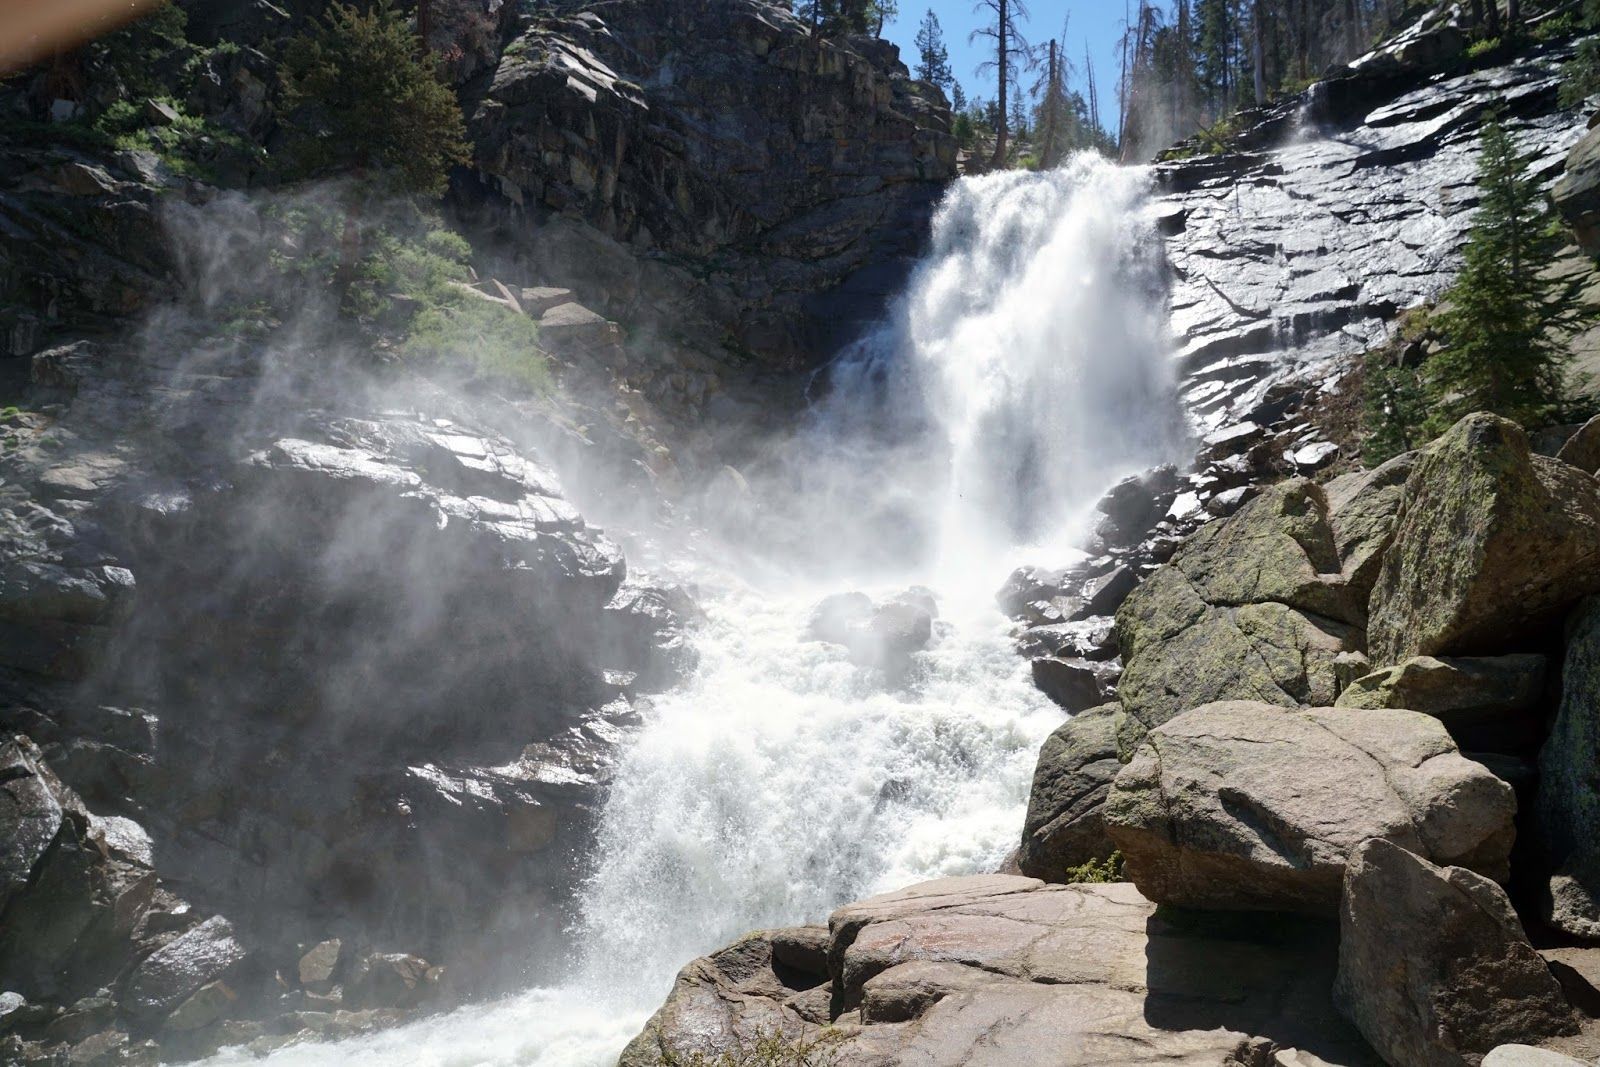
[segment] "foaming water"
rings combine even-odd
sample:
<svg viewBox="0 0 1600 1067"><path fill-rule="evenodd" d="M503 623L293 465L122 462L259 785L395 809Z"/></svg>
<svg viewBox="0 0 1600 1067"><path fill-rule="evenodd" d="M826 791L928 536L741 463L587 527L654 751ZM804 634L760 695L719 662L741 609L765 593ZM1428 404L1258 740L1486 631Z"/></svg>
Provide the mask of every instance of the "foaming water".
<svg viewBox="0 0 1600 1067"><path fill-rule="evenodd" d="M1024 553L1063 563L1094 497L1119 476L1172 457L1184 435L1170 387L1158 247L1141 174L1086 157L1050 174L1005 173L957 183L936 218L933 248L888 322L833 367L831 396L815 408L788 476L781 543L755 524L746 542L684 557L674 568L701 585L709 618L697 639L702 662L693 680L657 702L625 754L607 798L573 934L572 978L565 984L339 1044L289 1047L265 1059L270 1065L608 1066L662 999L681 965L751 929L821 920L840 903L928 878L996 869L1016 843L1037 748L1062 715L1030 682L1027 664L1016 655L992 593ZM806 639L806 621L818 598L850 588L878 595L904 589L913 576L939 593L942 616L933 641L898 683L849 661L844 649ZM792 545L838 561L832 572L783 564ZM749 579L728 573L730 559L758 559Z"/></svg>

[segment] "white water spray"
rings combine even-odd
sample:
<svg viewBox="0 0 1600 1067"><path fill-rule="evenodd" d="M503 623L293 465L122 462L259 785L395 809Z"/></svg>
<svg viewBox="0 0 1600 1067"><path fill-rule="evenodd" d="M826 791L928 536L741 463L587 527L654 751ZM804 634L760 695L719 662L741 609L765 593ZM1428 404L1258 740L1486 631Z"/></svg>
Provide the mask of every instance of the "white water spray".
<svg viewBox="0 0 1600 1067"><path fill-rule="evenodd" d="M943 626L900 686L850 662L842 648L805 640L805 620L818 597L855 585L789 579L757 589L701 560L681 564L711 594L697 677L662 700L629 748L608 799L574 937L575 963L570 983L340 1045L285 1048L270 1064L591 1067L608 1065L665 994L682 964L750 929L819 920L843 901L932 877L994 869L1016 844L1037 746L1062 716L1031 684L990 599L1021 551L1064 556L1095 496L1118 476L1176 455L1183 431L1169 382L1160 256L1140 174L1086 156L1051 174L1006 173L959 182L936 218L933 250L889 324L842 359L803 439L801 499L783 513L798 541L835 548L841 560L859 558L844 542L865 539L901 563L866 591L887 593L913 575L942 595ZM895 522L881 522L886 495L896 495ZM785 570L770 558L763 575Z"/></svg>

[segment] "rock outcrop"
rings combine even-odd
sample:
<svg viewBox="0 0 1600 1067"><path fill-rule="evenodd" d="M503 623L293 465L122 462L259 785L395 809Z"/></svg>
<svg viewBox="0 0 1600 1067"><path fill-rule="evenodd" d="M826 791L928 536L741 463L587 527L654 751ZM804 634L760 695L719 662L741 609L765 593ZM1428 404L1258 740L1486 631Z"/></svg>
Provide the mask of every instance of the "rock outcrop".
<svg viewBox="0 0 1600 1067"><path fill-rule="evenodd" d="M622 1067L657 1067L671 1057L750 1051L761 1034L785 1034L789 1048L823 1040L825 1054L840 1067L1011 1065L1030 1062L1075 1067L1172 1063L1281 1063L1312 1062L1363 1067L1375 1063L1354 1034L1334 1015L1329 995L1334 952L1324 927L1283 921L1191 923L1184 916L1160 912L1127 884L1051 886L1023 877L981 876L931 882L862 901L836 911L828 920L827 985L796 993L818 975L786 968L778 951L785 933L756 935L683 969L667 1002L623 1054ZM826 989L830 1006L826 1014L808 1018L815 989Z"/></svg>
<svg viewBox="0 0 1600 1067"><path fill-rule="evenodd" d="M1441 863L1465 866L1502 881L1508 877L1516 804L1510 787L1479 764L1464 759L1438 720L1414 712L1343 709L1288 710L1262 704L1232 702L1206 705L1153 729L1113 783L1104 807L1105 830L1125 856L1127 874L1146 896L1159 903L1213 909L1259 909L1334 914L1349 857L1364 841L1376 838L1395 843Z"/></svg>
<svg viewBox="0 0 1600 1067"><path fill-rule="evenodd" d="M1067 870L1092 860L1104 860L1114 849L1103 824L1102 809L1113 779L1122 768L1117 745L1118 720L1123 714L1120 705L1109 704L1076 714L1052 733L1042 746L1029 794L1029 804L1016 863L1022 874L1049 882L1065 881Z"/></svg>
<svg viewBox="0 0 1600 1067"><path fill-rule="evenodd" d="M1530 639L1577 598L1600 587L1600 486L1593 477L1565 463L1532 453L1524 430L1506 420L1482 412L1465 418L1426 450L1408 480L1398 515L1394 548L1385 555L1381 574L1372 594L1368 650L1375 666L1394 665L1412 656L1506 651Z"/></svg>
<svg viewBox="0 0 1600 1067"><path fill-rule="evenodd" d="M1350 859L1340 911L1339 969L1334 993L1339 1006L1390 1064L1424 1067L1457 1067L1476 1063L1501 1043L1536 1041L1577 1031L1577 1021L1551 972L1529 942L1504 890L1483 875L1456 866L1439 867L1386 840L1364 843Z"/></svg>
<svg viewBox="0 0 1600 1067"><path fill-rule="evenodd" d="M1352 680L1340 694L1336 707L1406 709L1438 717L1459 745L1468 750L1504 752L1536 750L1545 730L1540 705L1545 693L1546 657L1536 654L1517 654L1501 656L1447 658L1415 657Z"/></svg>
<svg viewBox="0 0 1600 1067"><path fill-rule="evenodd" d="M583 520L531 448L472 420L471 406L418 380L406 383L403 408L330 356L295 356L246 344L178 353L89 344L39 354L34 388L51 413L24 423L1 461L0 632L26 637L0 642L0 727L22 736L7 749L21 833L4 861L5 986L48 1009L111 987L105 1018L85 1039L120 1026L179 1058L262 1037L267 1021L307 1010L349 1015L327 1024L347 1032L433 1001L441 972L429 962L457 964L456 993L496 987L508 940L536 954L556 933L573 874L563 857L587 847L596 804L643 695L671 685L694 663L684 632L696 609L683 591L630 577L618 546ZM263 982L331 935L351 945L342 991L275 987ZM82 802L56 799L38 754ZM47 1053L61 1042L43 1026L19 1031ZM512 904L498 890L507 883L523 887Z"/></svg>
<svg viewBox="0 0 1600 1067"><path fill-rule="evenodd" d="M1340 692L1341 656L1360 651L1362 608L1350 575L1343 574L1327 497L1318 485L1298 478L1269 488L1228 520L1204 527L1128 597L1117 615L1117 635L1125 666L1117 691L1129 718L1129 746L1138 735L1195 706L1220 700L1253 700L1286 706L1332 704Z"/></svg>
<svg viewBox="0 0 1600 1067"><path fill-rule="evenodd" d="M911 81L891 44L867 38L815 38L784 6L757 0L721 0L689 7L669 0L643 1L540 13L506 50L470 116L475 167L487 192L502 199L517 220L518 238L549 279L575 288L609 314L667 327L677 336L696 328L768 358L811 362L877 313L909 268L944 183L954 177L956 149L947 105L936 89Z"/></svg>
<svg viewBox="0 0 1600 1067"><path fill-rule="evenodd" d="M1600 255L1600 129L1591 129L1572 149L1566 160L1564 172L1553 189L1552 198L1557 209L1574 229L1579 243L1592 255Z"/></svg>

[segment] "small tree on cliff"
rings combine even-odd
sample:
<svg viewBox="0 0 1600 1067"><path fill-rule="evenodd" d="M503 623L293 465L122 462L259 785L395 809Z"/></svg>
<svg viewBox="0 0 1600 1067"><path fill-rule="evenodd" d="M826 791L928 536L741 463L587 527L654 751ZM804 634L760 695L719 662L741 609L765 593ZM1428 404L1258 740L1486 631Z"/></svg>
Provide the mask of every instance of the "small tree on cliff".
<svg viewBox="0 0 1600 1067"><path fill-rule="evenodd" d="M313 29L289 42L283 64L283 102L293 159L301 177L348 174L398 193L437 196L444 192L449 166L468 160L463 121L454 93L440 81L432 60L424 57L417 38L390 0L377 0L366 13L349 4L335 2Z"/></svg>
<svg viewBox="0 0 1600 1067"><path fill-rule="evenodd" d="M1481 200L1472 222L1462 272L1445 297L1449 309L1435 318L1447 345L1426 367L1433 402L1429 428L1440 432L1468 412L1486 410L1526 424L1546 418L1563 396L1568 353L1551 331L1573 324L1579 309L1573 286L1547 276L1560 242L1545 208L1543 196L1506 130L1494 120L1484 126L1478 180Z"/></svg>
<svg viewBox="0 0 1600 1067"><path fill-rule="evenodd" d="M917 79L939 87L948 92L954 80L940 21L933 10L929 8L920 24L914 41L918 54L918 61L914 72Z"/></svg>
<svg viewBox="0 0 1600 1067"><path fill-rule="evenodd" d="M449 166L468 160L463 120L453 92L439 80L434 63L390 0L377 0L365 13L350 4L335 2L309 32L293 39L286 48L282 71L282 101L294 173L299 177L347 176L352 180L346 203L346 216L336 286L341 295L349 290L363 254L359 217L363 200L370 195L440 196L446 188Z"/></svg>

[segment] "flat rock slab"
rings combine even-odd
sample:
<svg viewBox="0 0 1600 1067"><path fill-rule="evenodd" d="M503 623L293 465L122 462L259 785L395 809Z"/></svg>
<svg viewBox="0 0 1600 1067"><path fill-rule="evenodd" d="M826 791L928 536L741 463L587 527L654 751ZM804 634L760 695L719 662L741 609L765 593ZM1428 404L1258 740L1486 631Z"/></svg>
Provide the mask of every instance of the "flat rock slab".
<svg viewBox="0 0 1600 1067"><path fill-rule="evenodd" d="M992 875L934 881L848 905L830 917L831 1018L840 1041L830 1049L835 1067L1017 1067L1095 1067L1268 1061L1273 1051L1295 1049L1312 1057L1290 1062L1363 1065L1378 1063L1351 1028L1333 1013L1330 996L1335 949L1330 926L1299 920L1166 914L1127 884L1058 886L1020 877ZM781 1030L797 1042L821 1036L822 1025L804 1022L794 1009L796 998L757 963L763 951L748 940L685 967L670 998L623 1057L623 1067L653 1067L667 1061L662 1049L714 1055L747 1048L759 1030Z"/></svg>

